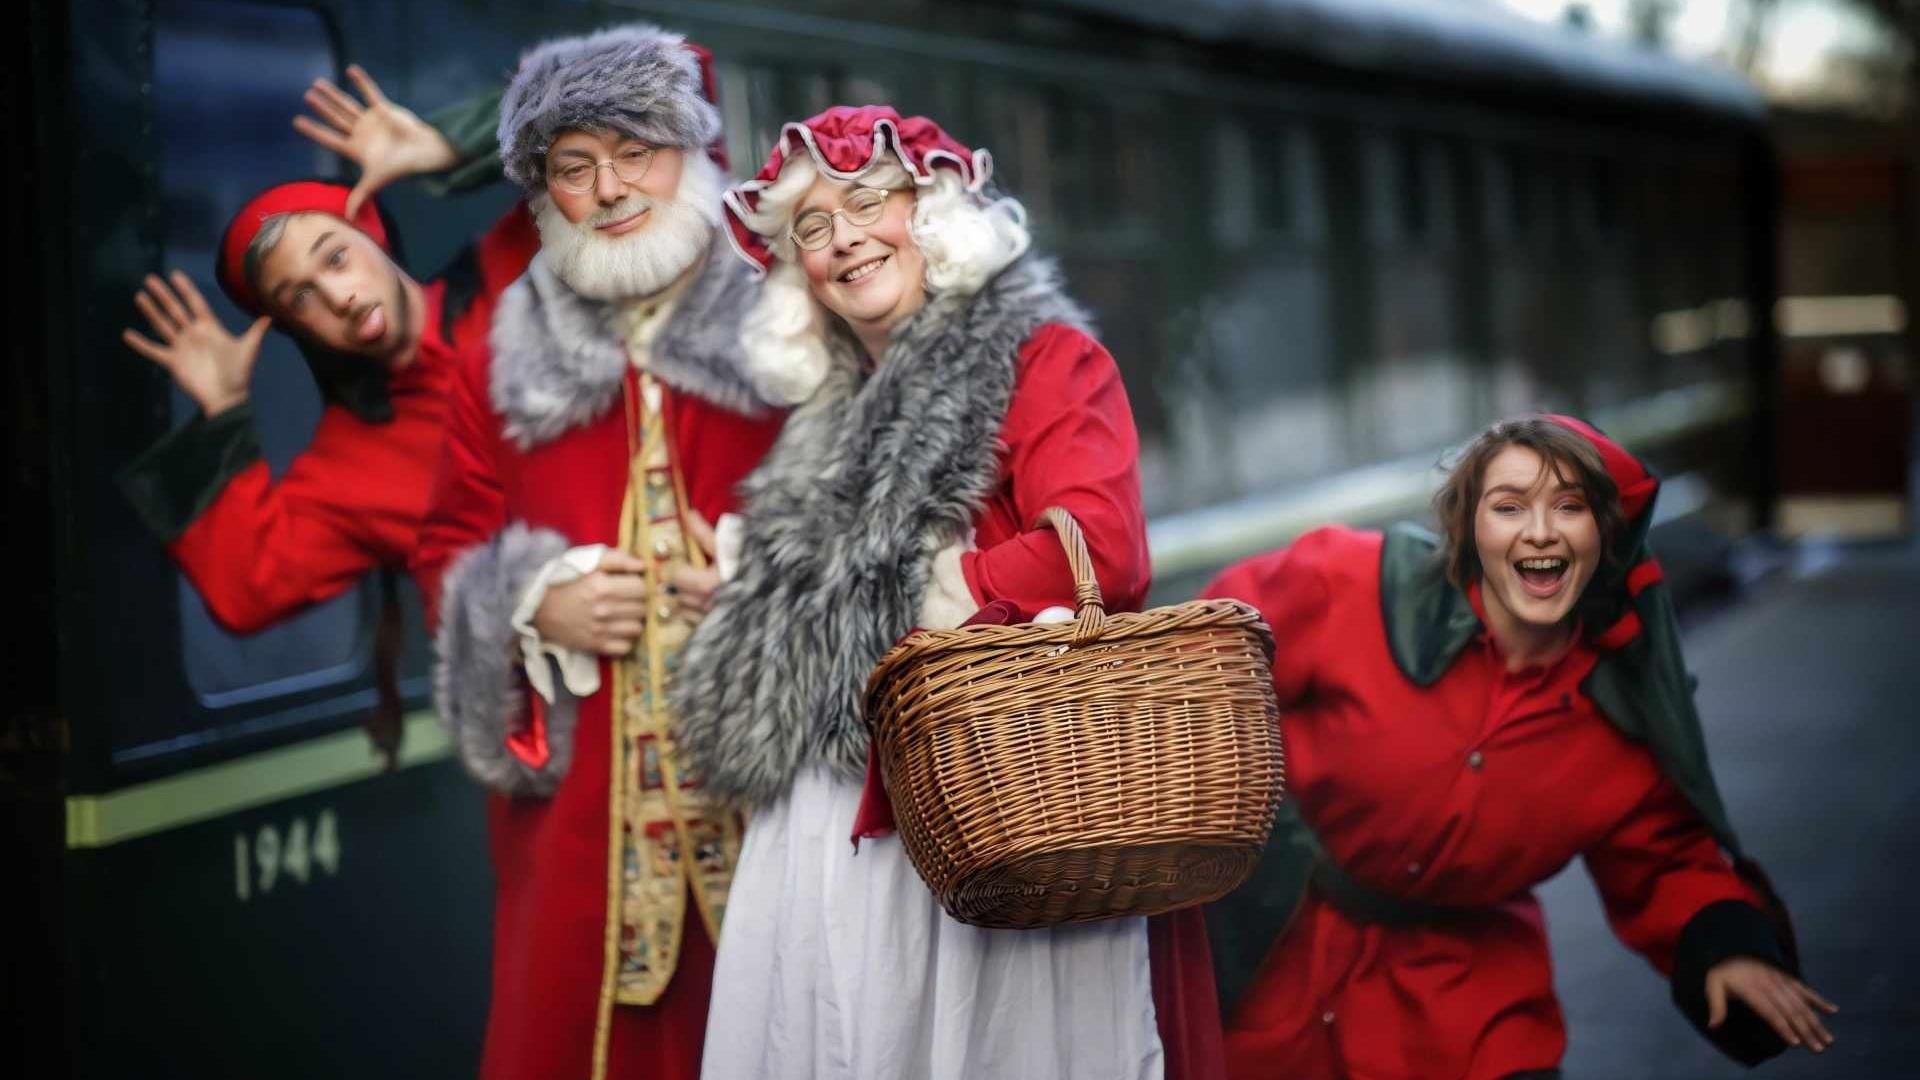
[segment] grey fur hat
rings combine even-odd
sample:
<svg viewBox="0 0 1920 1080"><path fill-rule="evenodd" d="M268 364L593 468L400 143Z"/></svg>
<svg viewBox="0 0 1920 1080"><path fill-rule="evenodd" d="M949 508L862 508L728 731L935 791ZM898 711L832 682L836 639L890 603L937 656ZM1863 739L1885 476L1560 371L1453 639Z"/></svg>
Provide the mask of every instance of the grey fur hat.
<svg viewBox="0 0 1920 1080"><path fill-rule="evenodd" d="M711 98L712 82L706 67L710 55L681 36L652 25L634 24L601 30L590 35L548 41L526 52L501 103L498 139L505 175L531 193L545 188L544 156L559 133L572 129L611 130L655 145L695 149L714 143L721 133L721 115Z"/></svg>

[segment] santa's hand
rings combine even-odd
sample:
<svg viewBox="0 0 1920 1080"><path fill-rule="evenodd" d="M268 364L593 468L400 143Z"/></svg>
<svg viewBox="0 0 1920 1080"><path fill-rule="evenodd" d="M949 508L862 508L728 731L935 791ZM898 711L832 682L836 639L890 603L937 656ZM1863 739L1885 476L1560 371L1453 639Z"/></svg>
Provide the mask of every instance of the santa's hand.
<svg viewBox="0 0 1920 1080"><path fill-rule="evenodd" d="M678 564L670 571L666 588L679 615L688 621L697 622L710 611L714 594L723 582L720 575L714 567L698 568Z"/></svg>
<svg viewBox="0 0 1920 1080"><path fill-rule="evenodd" d="M573 650L619 657L630 652L642 634L646 617L647 590L644 577L646 562L625 552L609 548L594 571L574 581L548 588L535 614L533 624L543 641Z"/></svg>
<svg viewBox="0 0 1920 1080"><path fill-rule="evenodd" d="M206 417L213 417L247 401L251 373L270 319L262 316L237 337L223 327L188 276L177 269L171 272L172 285L149 273L134 301L159 341L149 339L130 328L123 330L122 341L131 349L167 370L180 389L199 405Z"/></svg>
<svg viewBox="0 0 1920 1080"><path fill-rule="evenodd" d="M347 74L365 100L363 105L326 78L316 78L304 97L314 116L295 116L294 128L314 142L358 164L362 176L351 191L346 208L348 219L357 214L364 201L392 182L411 176L441 171L459 164L458 151L439 131L406 108L388 100L371 77L357 65L349 65Z"/></svg>
<svg viewBox="0 0 1920 1080"><path fill-rule="evenodd" d="M698 568L683 564L675 565L668 574L666 588L678 615L687 621L698 622L710 610L714 593L724 581L715 560L716 543L715 530L697 510L689 508L683 513L683 530L689 542L705 555L706 567Z"/></svg>
<svg viewBox="0 0 1920 1080"><path fill-rule="evenodd" d="M1772 965L1749 957L1735 957L1718 963L1707 972L1705 987L1709 1009L1708 1026L1716 1029L1726 1018L1729 997L1743 1001L1770 1026L1789 1045L1804 1046L1816 1054L1831 1046L1835 1040L1820 1018L1820 1013L1833 1014L1839 1010L1811 988Z"/></svg>

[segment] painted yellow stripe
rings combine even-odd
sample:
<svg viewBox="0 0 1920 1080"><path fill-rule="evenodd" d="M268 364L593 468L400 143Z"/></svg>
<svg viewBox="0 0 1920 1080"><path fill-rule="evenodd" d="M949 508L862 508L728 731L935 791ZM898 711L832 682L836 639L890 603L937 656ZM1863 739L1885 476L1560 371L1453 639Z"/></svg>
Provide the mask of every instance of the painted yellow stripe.
<svg viewBox="0 0 1920 1080"><path fill-rule="evenodd" d="M379 775L383 768L362 731L353 729L96 796L79 796L67 798L67 848L101 847L228 815L236 812ZM408 714L398 767L402 769L445 759L451 750L444 730L431 710Z"/></svg>

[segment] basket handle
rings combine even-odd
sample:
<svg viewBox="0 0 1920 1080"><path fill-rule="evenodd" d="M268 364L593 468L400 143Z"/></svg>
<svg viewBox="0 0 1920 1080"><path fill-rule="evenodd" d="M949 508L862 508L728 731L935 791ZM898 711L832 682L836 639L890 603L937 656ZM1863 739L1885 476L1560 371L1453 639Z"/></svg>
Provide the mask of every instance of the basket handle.
<svg viewBox="0 0 1920 1080"><path fill-rule="evenodd" d="M1057 532L1075 579L1075 597L1077 616L1071 644L1078 646L1090 643L1100 637L1107 616L1102 595L1094 570L1092 559L1081 528L1069 512L1060 506L1052 506L1043 511L1040 523L1049 525Z"/></svg>

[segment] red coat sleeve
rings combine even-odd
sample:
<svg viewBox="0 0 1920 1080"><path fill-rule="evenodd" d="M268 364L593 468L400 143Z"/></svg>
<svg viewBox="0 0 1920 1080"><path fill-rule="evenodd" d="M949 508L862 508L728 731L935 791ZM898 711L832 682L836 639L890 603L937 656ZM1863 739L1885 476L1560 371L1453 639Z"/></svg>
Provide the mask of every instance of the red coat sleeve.
<svg viewBox="0 0 1920 1080"><path fill-rule="evenodd" d="M506 504L498 466L504 451L499 424L490 407L487 391L487 354L476 347L461 355L459 371L449 385L445 436L433 482L433 493L409 567L423 595L428 630L437 628L442 576L455 556L497 534L506 524Z"/></svg>
<svg viewBox="0 0 1920 1080"><path fill-rule="evenodd" d="M1068 326L1042 326L1021 350L1018 379L1001 433L1006 449L1004 460L1014 508L1024 530L1009 540L962 555L962 570L978 604L1009 599L1028 617L1051 605L1071 603L1075 581L1052 527L1037 523L1043 510L1056 505L1068 510L1082 527L1107 608L1115 612L1140 609L1151 579L1138 468L1138 440L1128 400L1114 359L1096 340Z"/></svg>
<svg viewBox="0 0 1920 1080"><path fill-rule="evenodd" d="M1346 530L1318 529L1301 536L1289 547L1250 558L1227 568L1201 591L1200 598L1236 598L1257 608L1274 633L1273 676L1279 701L1283 709L1304 696L1311 686L1325 650L1332 593L1326 566L1330 559L1343 558L1341 539Z"/></svg>
<svg viewBox="0 0 1920 1080"><path fill-rule="evenodd" d="M1687 923L1704 908L1719 901L1734 900L1760 908L1761 898L1741 879L1713 836L1675 787L1662 777L1637 808L1597 845L1585 853L1586 862L1600 894L1611 926L1624 943L1644 955L1663 975L1672 973L1675 947Z"/></svg>
<svg viewBox="0 0 1920 1080"><path fill-rule="evenodd" d="M294 459L286 473L275 483L264 461L255 461L232 477L208 506L167 547L221 625L236 633L254 633L301 609L342 593L366 572L382 564L404 562L414 524L364 510L350 495L368 483L377 483L356 466L350 442L367 437L362 425L329 407L310 446ZM403 483L408 478L389 474L384 482Z"/></svg>

